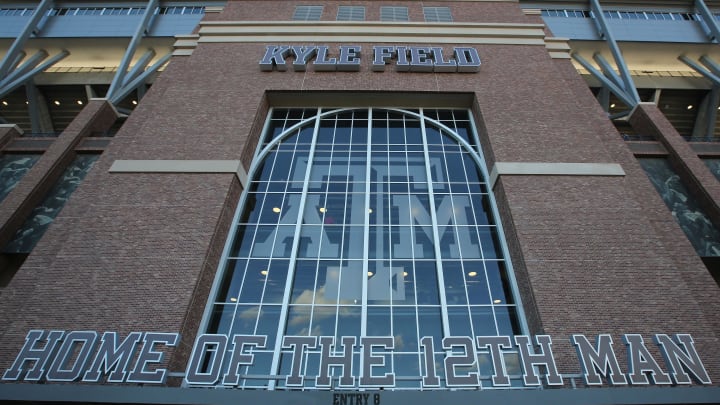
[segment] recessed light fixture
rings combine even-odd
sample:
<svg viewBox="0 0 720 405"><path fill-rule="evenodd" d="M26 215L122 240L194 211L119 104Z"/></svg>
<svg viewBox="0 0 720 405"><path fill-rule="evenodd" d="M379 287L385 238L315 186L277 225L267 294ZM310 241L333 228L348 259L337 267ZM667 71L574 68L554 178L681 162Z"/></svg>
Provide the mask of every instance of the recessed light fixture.
<svg viewBox="0 0 720 405"><path fill-rule="evenodd" d="M282 210L278 207L273 207L272 210L274 213L280 213L281 211Z"/></svg>
<svg viewBox="0 0 720 405"><path fill-rule="evenodd" d="M613 102L610 106L610 108L615 108L616 106L615 102L614 104Z"/></svg>
<svg viewBox="0 0 720 405"><path fill-rule="evenodd" d="M263 270L259 272L261 273L260 274L264 276L266 276L268 274L268 270Z"/></svg>
<svg viewBox="0 0 720 405"><path fill-rule="evenodd" d="M134 105L137 105L138 104L137 100L133 100L130 102Z"/></svg>
<svg viewBox="0 0 720 405"><path fill-rule="evenodd" d="M60 101L56 100L55 99L54 104L58 106L61 105Z"/></svg>
<svg viewBox="0 0 720 405"><path fill-rule="evenodd" d="M79 105L83 105L84 104L82 100L77 100L77 104Z"/></svg>
<svg viewBox="0 0 720 405"><path fill-rule="evenodd" d="M368 271L368 276L371 277L375 274L374 273L370 271Z"/></svg>
<svg viewBox="0 0 720 405"><path fill-rule="evenodd" d="M370 208L368 211L371 215L373 212L374 211Z"/></svg>
<svg viewBox="0 0 720 405"><path fill-rule="evenodd" d="M233 302L237 302L237 298L233 297L229 299L231 300L229 301Z"/></svg>
<svg viewBox="0 0 720 405"><path fill-rule="evenodd" d="M8 106L8 102L6 101L2 101L2 105L7 106Z"/></svg>
<svg viewBox="0 0 720 405"><path fill-rule="evenodd" d="M408 276L408 272L404 271L403 274L404 277L407 277Z"/></svg>
<svg viewBox="0 0 720 405"><path fill-rule="evenodd" d="M468 274L468 276L473 277L477 276L478 273L475 271L470 271Z"/></svg>
<svg viewBox="0 0 720 405"><path fill-rule="evenodd" d="M687 106L687 110L691 110L695 107L691 104Z"/></svg>
<svg viewBox="0 0 720 405"><path fill-rule="evenodd" d="M326 208L324 207L320 207L319 210L319 212L324 213L326 212Z"/></svg>
<svg viewBox="0 0 720 405"><path fill-rule="evenodd" d="M492 302L495 304L500 304L502 301L500 299L496 299Z"/></svg>
<svg viewBox="0 0 720 405"><path fill-rule="evenodd" d="M28 105L29 105L29 101L25 101L25 104Z"/></svg>

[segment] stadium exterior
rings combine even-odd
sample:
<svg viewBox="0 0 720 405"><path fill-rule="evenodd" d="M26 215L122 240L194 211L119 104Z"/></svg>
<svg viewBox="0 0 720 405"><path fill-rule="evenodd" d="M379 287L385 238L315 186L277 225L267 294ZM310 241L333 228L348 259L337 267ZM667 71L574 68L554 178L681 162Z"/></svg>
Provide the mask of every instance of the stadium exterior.
<svg viewBox="0 0 720 405"><path fill-rule="evenodd" d="M359 405L486 401L559 404L720 404L720 142L720 2L711 1L528 1L506 0L406 1L285 1L69 2L20 0L0 3L0 391L0 401L38 403L211 403L256 402Z"/></svg>

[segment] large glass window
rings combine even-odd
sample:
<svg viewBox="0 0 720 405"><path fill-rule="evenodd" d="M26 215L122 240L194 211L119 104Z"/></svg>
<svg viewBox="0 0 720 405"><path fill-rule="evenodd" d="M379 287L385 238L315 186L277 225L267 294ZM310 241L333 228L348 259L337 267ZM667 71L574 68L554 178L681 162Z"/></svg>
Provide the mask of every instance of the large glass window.
<svg viewBox="0 0 720 405"><path fill-rule="evenodd" d="M282 336L334 337L338 345L342 337L379 336L391 337L395 348L382 352L385 364L374 369L376 373L391 372L396 374L395 388L421 389L425 362L423 338L433 337L436 362L441 366L446 353L440 343L445 336L513 335L521 332L521 316L499 226L495 219L493 200L488 190L471 118L467 110L323 109L273 109L229 241L207 320L207 333L231 335L267 335L265 348L255 349L253 365L240 367L240 388L288 388L283 377L275 380L267 376L285 376L291 372L293 349L282 345ZM314 389L321 356L320 345L308 348L302 362L305 388ZM353 347L353 375L359 375L361 347ZM334 387L343 370L332 368ZM483 353L477 362L486 364L490 357Z"/></svg>

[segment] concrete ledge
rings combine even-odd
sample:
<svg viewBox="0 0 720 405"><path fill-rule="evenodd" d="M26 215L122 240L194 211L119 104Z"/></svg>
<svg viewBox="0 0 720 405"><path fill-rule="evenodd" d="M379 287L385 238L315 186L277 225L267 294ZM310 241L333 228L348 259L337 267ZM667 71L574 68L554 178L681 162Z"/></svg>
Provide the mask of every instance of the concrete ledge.
<svg viewBox="0 0 720 405"><path fill-rule="evenodd" d="M245 187L247 183L247 174L240 160L116 160L108 171L112 173L234 173L240 181L242 186Z"/></svg>
<svg viewBox="0 0 720 405"><path fill-rule="evenodd" d="M535 162L497 162L493 167L490 174L490 187L494 188L499 176L504 175L541 175L564 176L624 176L625 172L619 164L611 163L557 163Z"/></svg>

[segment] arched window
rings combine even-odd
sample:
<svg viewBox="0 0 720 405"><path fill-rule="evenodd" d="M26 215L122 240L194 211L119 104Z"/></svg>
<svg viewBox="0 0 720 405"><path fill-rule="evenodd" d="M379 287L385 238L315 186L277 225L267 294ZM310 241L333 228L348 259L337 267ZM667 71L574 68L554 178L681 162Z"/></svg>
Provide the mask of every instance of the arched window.
<svg viewBox="0 0 720 405"><path fill-rule="evenodd" d="M428 339L432 338L438 365L447 353L440 347L443 336L513 335L521 332L522 316L496 216L470 115L467 110L362 108L358 109L275 109L271 112L230 237L205 321L207 333L268 336L265 348L254 350L254 364L241 367L240 388L289 389L283 376L291 374L293 348L283 347L282 336L333 336L338 348L342 337L355 337L352 375L360 376L361 359L360 336L391 336L394 348L380 351L385 364L373 366L373 374L395 373L394 388L422 389ZM315 388L320 366L321 346L307 347L301 363L305 389ZM493 373L489 362L478 361L480 374L489 377ZM332 368L333 388L343 370ZM440 387L446 386L439 370Z"/></svg>

